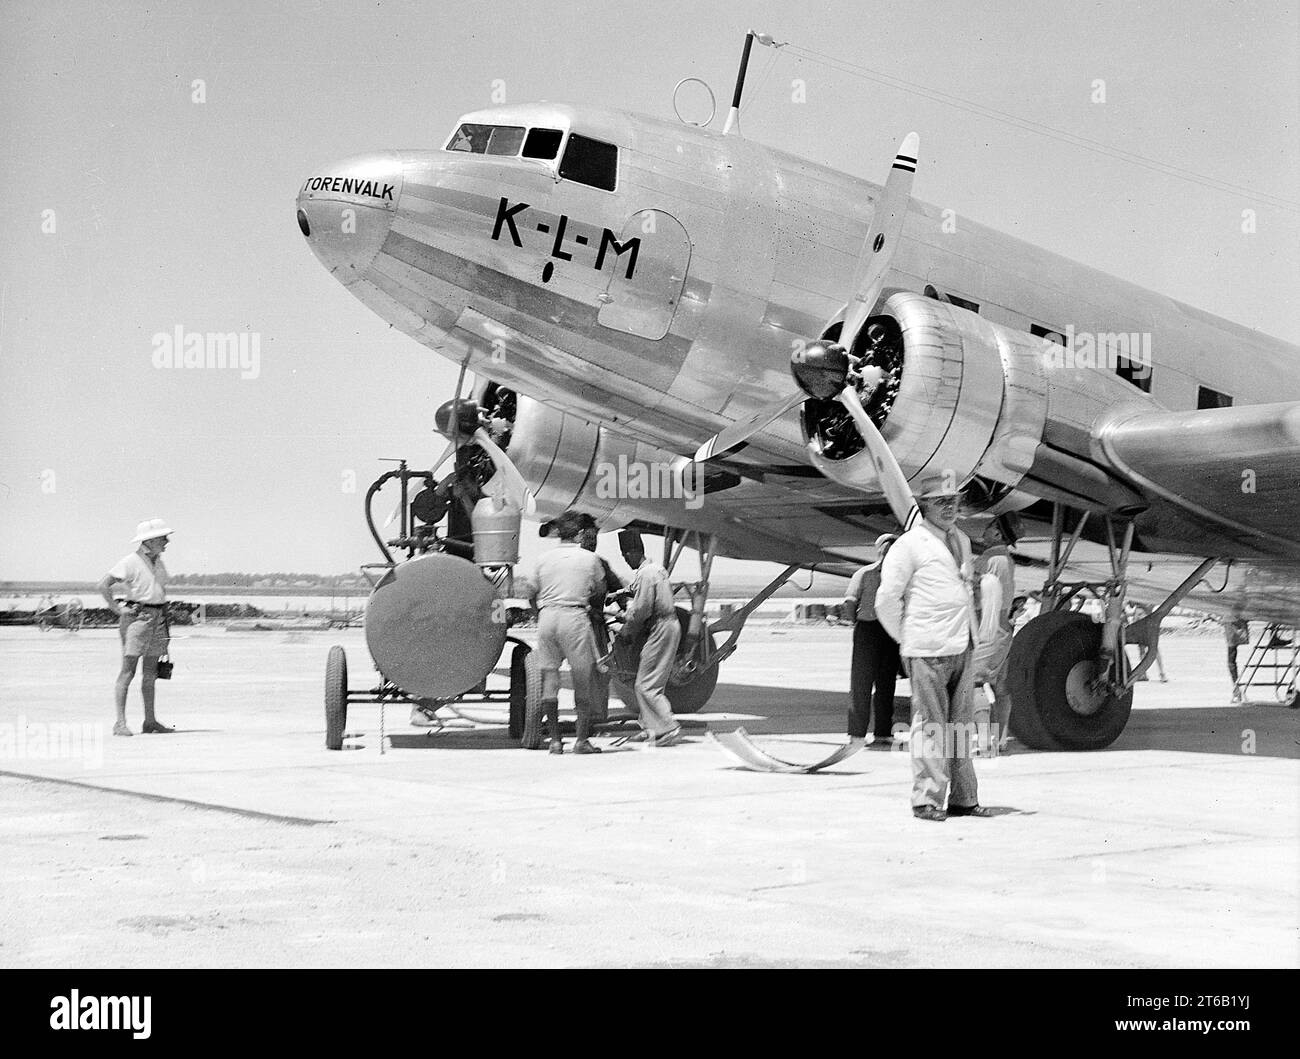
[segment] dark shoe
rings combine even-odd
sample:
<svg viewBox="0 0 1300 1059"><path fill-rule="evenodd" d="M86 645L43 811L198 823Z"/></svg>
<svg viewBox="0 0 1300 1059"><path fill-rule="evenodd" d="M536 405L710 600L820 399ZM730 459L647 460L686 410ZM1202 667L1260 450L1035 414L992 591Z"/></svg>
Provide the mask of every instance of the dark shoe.
<svg viewBox="0 0 1300 1059"><path fill-rule="evenodd" d="M114 726L112 735L117 736L130 737L134 734L124 722L117 722Z"/></svg>
<svg viewBox="0 0 1300 1059"><path fill-rule="evenodd" d="M972 806L957 806L949 804L947 811L947 815L955 817L972 817L985 818L992 817L994 814L992 810L977 804Z"/></svg>
<svg viewBox="0 0 1300 1059"><path fill-rule="evenodd" d="M563 744L561 740L557 739L553 739L550 743L549 748L549 754L562 755L563 753Z"/></svg>
<svg viewBox="0 0 1300 1059"><path fill-rule="evenodd" d="M152 722L145 722L142 727L143 734L169 734L175 732L175 728L167 726L155 720Z"/></svg>
<svg viewBox="0 0 1300 1059"><path fill-rule="evenodd" d="M925 805L927 806L913 806L913 814L917 819L935 822L942 822L946 820L948 814L934 806Z"/></svg>
<svg viewBox="0 0 1300 1059"><path fill-rule="evenodd" d="M573 748L572 753L581 755L598 754L602 752L600 748L596 747L586 739L581 739L576 742Z"/></svg>

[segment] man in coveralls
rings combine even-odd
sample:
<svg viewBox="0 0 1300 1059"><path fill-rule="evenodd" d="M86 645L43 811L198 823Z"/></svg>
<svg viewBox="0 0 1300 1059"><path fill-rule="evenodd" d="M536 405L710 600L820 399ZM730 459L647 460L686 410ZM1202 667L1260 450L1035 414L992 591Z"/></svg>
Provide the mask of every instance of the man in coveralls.
<svg viewBox="0 0 1300 1059"><path fill-rule="evenodd" d="M681 741L682 729L673 717L666 691L681 635L667 572L662 566L646 558L640 534L632 529L619 532L619 542L624 559L635 572L624 623L618 634L619 641L632 644L644 638L634 687L640 722L646 738L656 746L669 746Z"/></svg>
<svg viewBox="0 0 1300 1059"><path fill-rule="evenodd" d="M585 518L576 511L566 511L551 523L553 533L559 537L560 545L538 558L534 582L525 584L526 596L540 609L537 657L542 684L541 706L550 728L550 753L563 754L563 745L560 736L558 698L560 665L567 659L571 669L577 712L576 741L572 752L591 755L601 751L589 742L593 708L598 692L597 647L589 616L589 608L595 600L603 601L606 592L600 559L579 545Z"/></svg>

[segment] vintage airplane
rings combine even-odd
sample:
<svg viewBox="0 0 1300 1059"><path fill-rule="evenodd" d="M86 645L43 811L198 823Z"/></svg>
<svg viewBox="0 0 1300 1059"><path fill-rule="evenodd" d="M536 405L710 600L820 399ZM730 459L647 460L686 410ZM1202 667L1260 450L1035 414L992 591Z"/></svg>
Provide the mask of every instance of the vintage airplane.
<svg viewBox="0 0 1300 1059"><path fill-rule="evenodd" d="M962 219L956 225L909 194L918 143L905 141L883 188L738 136L709 130L597 107L536 103L466 113L440 148L366 154L319 168L297 194L298 227L329 272L383 319L478 377L463 434L481 436L490 421L499 473L527 483L542 517L574 505L596 515L604 529L632 524L661 529L671 563L688 542L699 549L703 581L690 586L695 619L677 690L686 710L706 701L750 607L702 631L703 599L714 554L787 564L756 604L800 566L846 572L870 555L869 541L908 513L907 484L941 472L963 484L968 526L1016 510L1044 536L1045 612L1020 631L1012 648L1013 729L1032 747L1082 750L1110 745L1128 721L1134 685L1154 659L1161 619L1179 601L1212 612L1300 625L1300 349ZM1107 565L1067 582L1090 543ZM1070 607L1087 593L1101 601L1101 622ZM1126 601L1153 604L1149 616L1133 622Z"/></svg>

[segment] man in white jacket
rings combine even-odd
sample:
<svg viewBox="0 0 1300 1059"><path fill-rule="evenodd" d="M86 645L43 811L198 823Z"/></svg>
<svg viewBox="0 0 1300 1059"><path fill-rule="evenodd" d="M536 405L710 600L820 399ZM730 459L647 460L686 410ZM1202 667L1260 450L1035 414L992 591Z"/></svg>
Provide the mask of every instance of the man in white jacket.
<svg viewBox="0 0 1300 1059"><path fill-rule="evenodd" d="M992 814L978 804L977 780L969 744L974 733L971 654L977 635L972 586L973 571L970 539L955 526L961 498L953 480L935 477L923 480L917 498L924 518L916 519L890 550L884 562L876 602L877 618L899 643L911 685L912 713L913 814L920 819L941 822L949 816L988 816Z"/></svg>

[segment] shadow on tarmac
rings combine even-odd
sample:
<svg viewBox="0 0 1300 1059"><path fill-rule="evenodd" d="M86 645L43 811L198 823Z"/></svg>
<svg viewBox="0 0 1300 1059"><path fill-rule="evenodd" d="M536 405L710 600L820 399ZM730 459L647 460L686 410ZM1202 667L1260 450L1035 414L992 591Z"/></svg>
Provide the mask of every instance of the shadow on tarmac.
<svg viewBox="0 0 1300 1059"><path fill-rule="evenodd" d="M1134 711L1124 732L1108 751L1164 750L1231 755L1246 755L1291 759L1300 758L1300 712L1276 703L1252 703L1238 706L1199 708L1147 709Z"/></svg>
<svg viewBox="0 0 1300 1059"><path fill-rule="evenodd" d="M1251 703L1237 706L1135 710L1122 736L1104 752L1159 750L1228 755L1250 755L1290 759L1300 758L1300 712L1274 703ZM849 694L810 688L776 688L768 686L721 683L702 712L706 718L719 714L739 714L744 720L698 720L689 715L678 716L691 735L701 734L704 728L726 731L742 724L753 736L826 735L840 742L845 736ZM389 725L389 745L395 749L519 749L519 744L502 729L446 729L432 733L404 730L404 724ZM910 718L910 697L899 695L894 699L894 725L908 725ZM378 724L367 724L364 735L377 742ZM563 724L567 752L573 732L571 720ZM1016 743L1010 753L1017 755L1037 753ZM626 734L631 727L596 733L602 736Z"/></svg>

